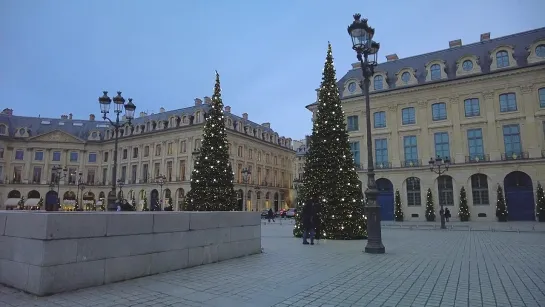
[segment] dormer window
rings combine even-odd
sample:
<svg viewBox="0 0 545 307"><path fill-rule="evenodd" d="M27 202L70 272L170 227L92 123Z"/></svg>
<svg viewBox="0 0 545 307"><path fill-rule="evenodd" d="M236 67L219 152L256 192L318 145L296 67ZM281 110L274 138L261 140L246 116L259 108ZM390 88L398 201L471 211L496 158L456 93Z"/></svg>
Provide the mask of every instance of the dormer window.
<svg viewBox="0 0 545 307"><path fill-rule="evenodd" d="M536 56L540 57L541 58L545 58L545 44L541 44L543 45L540 45L535 48L535 52Z"/></svg>
<svg viewBox="0 0 545 307"><path fill-rule="evenodd" d="M440 80L441 78L441 68L439 64L433 64L430 69L431 75L431 80Z"/></svg>
<svg viewBox="0 0 545 307"><path fill-rule="evenodd" d="M501 50L503 51L498 51L496 54L496 62L497 68L501 68L508 67L509 65L509 55L507 51L505 51Z"/></svg>
<svg viewBox="0 0 545 307"><path fill-rule="evenodd" d="M403 83L407 84L409 81L411 77L410 78L410 73L408 72L404 72L401 76L401 81L402 79Z"/></svg>
<svg viewBox="0 0 545 307"><path fill-rule="evenodd" d="M375 76L373 81L374 83L374 90L382 90L383 88L383 77L382 75L378 75L376 76Z"/></svg>
<svg viewBox="0 0 545 307"><path fill-rule="evenodd" d="M97 138L98 135L96 131L95 131L91 133L91 137L93 138Z"/></svg>
<svg viewBox="0 0 545 307"><path fill-rule="evenodd" d="M356 82L350 82L348 85L348 90L350 93L354 93L356 90L356 86L357 88Z"/></svg>
<svg viewBox="0 0 545 307"><path fill-rule="evenodd" d="M465 60L462 65L462 69L467 72L471 71L473 68L473 61L469 60Z"/></svg>
<svg viewBox="0 0 545 307"><path fill-rule="evenodd" d="M0 125L0 135L6 135L7 133L7 127L4 125Z"/></svg>

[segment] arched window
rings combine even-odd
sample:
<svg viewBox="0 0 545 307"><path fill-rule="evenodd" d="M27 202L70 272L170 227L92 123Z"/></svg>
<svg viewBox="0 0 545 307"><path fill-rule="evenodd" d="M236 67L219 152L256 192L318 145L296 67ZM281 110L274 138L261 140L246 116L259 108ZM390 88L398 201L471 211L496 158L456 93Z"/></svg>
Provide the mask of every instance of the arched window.
<svg viewBox="0 0 545 307"><path fill-rule="evenodd" d="M441 68L439 64L433 64L430 69L431 75L431 80L437 80L441 79Z"/></svg>
<svg viewBox="0 0 545 307"><path fill-rule="evenodd" d="M496 60L497 68L509 67L509 61L508 52L506 51L498 51L496 54Z"/></svg>
<svg viewBox="0 0 545 307"><path fill-rule="evenodd" d="M374 90L382 90L383 88L383 77L382 75L378 75L374 77L374 82L373 80L374 86Z"/></svg>
<svg viewBox="0 0 545 307"><path fill-rule="evenodd" d="M475 174L471 176L472 197L473 199L473 205L490 205L488 186L487 176L483 174Z"/></svg>
<svg viewBox="0 0 545 307"><path fill-rule="evenodd" d="M454 204L453 193L453 182L452 177L451 177L447 175L443 175L438 177L437 181L439 197L439 205L442 204L446 206L453 206Z"/></svg>
<svg viewBox="0 0 545 307"><path fill-rule="evenodd" d="M406 179L407 198L407 202L408 206L421 206L421 192L420 179L416 177L411 177Z"/></svg>

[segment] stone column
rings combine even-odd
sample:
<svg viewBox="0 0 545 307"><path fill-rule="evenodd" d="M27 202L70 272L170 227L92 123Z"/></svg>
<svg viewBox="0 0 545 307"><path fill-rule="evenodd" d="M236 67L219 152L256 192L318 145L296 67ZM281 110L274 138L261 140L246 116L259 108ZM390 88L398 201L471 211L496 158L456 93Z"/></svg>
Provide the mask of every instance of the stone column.
<svg viewBox="0 0 545 307"><path fill-rule="evenodd" d="M24 156L24 168L22 176L22 183L29 183L32 181L32 177L31 162L33 158L33 156L34 148L27 148L26 152Z"/></svg>
<svg viewBox="0 0 545 307"><path fill-rule="evenodd" d="M501 158L501 152L503 152L503 138L498 137L498 128L496 123L495 104L496 103L495 99L497 96L493 91L489 91L483 93L485 109L486 111L487 126L486 133L483 130L483 141L485 144L485 150L490 154L490 160L495 161L499 161Z"/></svg>
<svg viewBox="0 0 545 307"><path fill-rule="evenodd" d="M533 85L520 86L520 90L522 94L522 99L517 102L519 110L527 115L525 123L520 126L523 149L521 150L529 152L529 158L541 158L541 150L538 146L542 142L532 141L540 139L538 132L541 122L535 118L535 113L539 108L539 101L536 99L538 96L534 89Z"/></svg>
<svg viewBox="0 0 545 307"><path fill-rule="evenodd" d="M464 141L461 129L460 120L460 111L459 96L454 96L450 98L451 113L452 114L448 115L453 125L452 133L449 137L450 147L451 156L450 159L455 163L465 163L465 156L468 148L464 145Z"/></svg>

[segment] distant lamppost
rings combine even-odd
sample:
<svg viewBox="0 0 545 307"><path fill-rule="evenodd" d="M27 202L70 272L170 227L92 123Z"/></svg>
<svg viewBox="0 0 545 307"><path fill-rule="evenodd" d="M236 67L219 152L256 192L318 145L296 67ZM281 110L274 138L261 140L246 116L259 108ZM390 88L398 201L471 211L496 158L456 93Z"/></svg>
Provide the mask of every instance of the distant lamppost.
<svg viewBox="0 0 545 307"><path fill-rule="evenodd" d="M68 174L68 170L59 165L56 165L52 167L52 171L55 175L55 183L57 187L57 208L51 211L58 211L61 205L60 202L60 180L66 178Z"/></svg>
<svg viewBox="0 0 545 307"><path fill-rule="evenodd" d="M450 160L447 156L443 159L438 155L436 159L430 158L429 162L430 170L430 171L436 173L439 177L443 175L448 169L450 165ZM445 220L444 210L444 206L443 202L441 202L439 197L440 211L441 230L442 229L446 229Z"/></svg>
<svg viewBox="0 0 545 307"><path fill-rule="evenodd" d="M378 190L376 185L374 167L371 128L370 101L369 93L370 79L374 74L374 69L377 65L377 55L380 47L379 43L372 40L376 30L367 25L367 19L362 20L360 14L355 14L353 23L348 28L348 32L352 40L353 48L357 55L357 59L360 61L363 78L361 85L365 98L367 152L368 162L367 174L368 180L365 195L367 198L367 203L366 207L368 239L365 249L365 253L380 254L385 253L385 248L382 242L381 233L381 226L380 207L377 203Z"/></svg>
<svg viewBox="0 0 545 307"><path fill-rule="evenodd" d="M117 186L119 186L119 190L120 190L118 195L116 195L116 196L120 203L123 199L124 197L122 189L125 183L123 179L119 179L118 181L117 179Z"/></svg>
<svg viewBox="0 0 545 307"><path fill-rule="evenodd" d="M127 99L129 103L125 104L125 100L121 95L120 91L117 92L117 96L113 97L115 118L113 122L107 115L110 111L112 99L107 95L108 91L103 91L103 95L98 99L100 106L103 119L108 121L114 128L115 133L114 136L114 148L112 174L112 196L108 198L109 203L108 210L115 210L116 191L117 175L118 144L119 129L127 124L130 125L133 118L136 107L132 102L131 98ZM120 115L124 109L125 111L125 116L126 122L120 120Z"/></svg>
<svg viewBox="0 0 545 307"><path fill-rule="evenodd" d="M83 180L83 173L80 171L78 174L77 186L78 190L78 198L77 202L79 207L79 210L83 210L83 206L82 208L83 202L83 192L85 188L85 184ZM81 199L80 197L81 194Z"/></svg>
<svg viewBox="0 0 545 307"><path fill-rule="evenodd" d="M164 185L166 180L166 176L162 175L160 175L156 177L156 181L157 183L160 187L160 197L159 201L160 205L159 206L159 210L162 210L163 208L163 185Z"/></svg>
<svg viewBox="0 0 545 307"><path fill-rule="evenodd" d="M243 184L245 184L245 193L243 197L243 211L247 211L246 202L248 190L248 186L250 178L251 172L248 168L244 168L241 172L242 176Z"/></svg>

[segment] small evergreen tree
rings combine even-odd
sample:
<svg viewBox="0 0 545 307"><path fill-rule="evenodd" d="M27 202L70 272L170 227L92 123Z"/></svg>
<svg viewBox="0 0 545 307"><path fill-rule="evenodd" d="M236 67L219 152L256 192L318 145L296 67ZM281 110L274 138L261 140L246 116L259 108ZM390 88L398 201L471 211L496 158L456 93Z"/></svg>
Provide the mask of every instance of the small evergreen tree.
<svg viewBox="0 0 545 307"><path fill-rule="evenodd" d="M434 206L431 188L429 188L427 192L426 201L426 212L425 214L427 221L432 222L434 222L436 219L435 207Z"/></svg>
<svg viewBox="0 0 545 307"><path fill-rule="evenodd" d="M147 197L145 195L143 201L143 206L142 211L150 211L148 207L147 201Z"/></svg>
<svg viewBox="0 0 545 307"><path fill-rule="evenodd" d="M538 217L539 222L545 222L545 195L544 190L541 184L539 182L538 184L536 194L536 213Z"/></svg>
<svg viewBox="0 0 545 307"><path fill-rule="evenodd" d="M465 221L469 221L470 217L470 214L467 199L466 191L464 187L462 186L460 193L459 213L458 213L460 220L460 221L464 222Z"/></svg>
<svg viewBox="0 0 545 307"><path fill-rule="evenodd" d="M399 190L396 190L395 197L395 220L400 222L404 220L404 214L402 210L402 205L401 198Z"/></svg>
<svg viewBox="0 0 545 307"><path fill-rule="evenodd" d="M498 219L498 221L502 222L506 222L508 217L507 205L504 196L502 187L498 183L497 194L496 215Z"/></svg>
<svg viewBox="0 0 545 307"><path fill-rule="evenodd" d="M173 211L173 209L172 198L168 198L167 204L169 205L165 207L164 211Z"/></svg>
<svg viewBox="0 0 545 307"><path fill-rule="evenodd" d="M186 201L188 202L186 206L187 210L196 211L230 211L237 210L237 197L233 186L234 176L229 157L228 143L224 117L224 107L221 96L221 90L219 74L216 71L216 77L214 91L209 111L206 115L201 148L196 160L192 174L190 183L191 189L187 194Z"/></svg>

